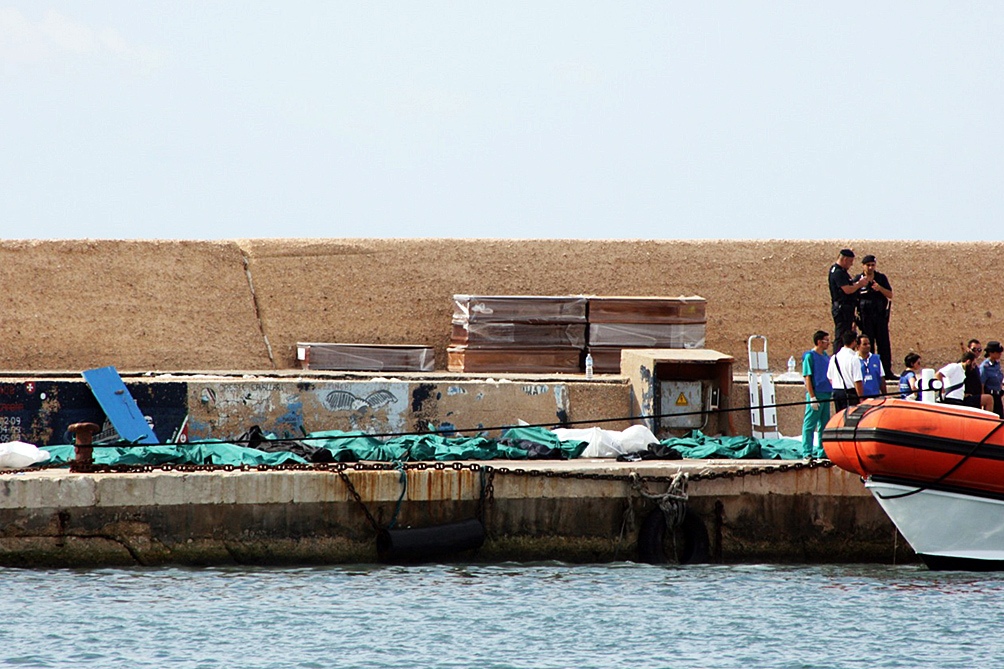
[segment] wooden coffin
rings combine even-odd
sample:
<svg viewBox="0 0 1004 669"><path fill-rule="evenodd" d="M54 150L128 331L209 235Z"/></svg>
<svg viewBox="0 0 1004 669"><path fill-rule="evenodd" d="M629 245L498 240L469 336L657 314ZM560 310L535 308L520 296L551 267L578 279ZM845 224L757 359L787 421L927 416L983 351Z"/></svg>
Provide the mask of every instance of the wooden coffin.
<svg viewBox="0 0 1004 669"><path fill-rule="evenodd" d="M587 299L582 296L479 296L458 294L453 296L454 304L453 321L458 322L563 323L582 323L586 321Z"/></svg>
<svg viewBox="0 0 1004 669"><path fill-rule="evenodd" d="M705 344L706 324L662 324L640 323L589 323L588 340L590 346L615 346L623 348L703 348Z"/></svg>
<svg viewBox="0 0 1004 669"><path fill-rule="evenodd" d="M587 349L588 353L592 355L593 359L594 373L601 374L621 374L621 368L620 364L621 356L621 347L591 347Z"/></svg>
<svg viewBox="0 0 1004 669"><path fill-rule="evenodd" d="M551 348L570 347L581 348L585 346L586 336L586 325L581 323L572 324L552 323L454 322L452 326L451 344L458 346L465 346L470 349L477 348Z"/></svg>
<svg viewBox="0 0 1004 669"><path fill-rule="evenodd" d="M632 296L589 296L588 301L588 319L590 323L639 323L662 324L693 324L706 323L706 300L698 296L682 297Z"/></svg>
<svg viewBox="0 0 1004 669"><path fill-rule="evenodd" d="M452 346L447 349L448 369L455 372L488 373L581 373L582 349L566 348L543 349L539 348L509 349L474 349L457 346Z"/></svg>
<svg viewBox="0 0 1004 669"><path fill-rule="evenodd" d="M433 347L416 345L382 345L331 343L297 343L297 356L302 369L350 371L387 371L391 372L406 371L435 371L435 356Z"/></svg>

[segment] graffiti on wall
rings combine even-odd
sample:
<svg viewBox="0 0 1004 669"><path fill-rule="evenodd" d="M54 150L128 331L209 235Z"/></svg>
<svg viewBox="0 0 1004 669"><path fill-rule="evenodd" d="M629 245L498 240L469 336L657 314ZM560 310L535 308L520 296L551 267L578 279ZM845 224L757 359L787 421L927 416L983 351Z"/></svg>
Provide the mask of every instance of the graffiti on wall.
<svg viewBox="0 0 1004 669"><path fill-rule="evenodd" d="M40 446L48 446L73 443L73 438L67 428L74 423L89 422L99 425L103 431L96 436L96 443L107 443L117 441L117 435L85 381L61 381L0 382L0 443L10 441L22 441ZM160 442L168 442L181 427L187 413L187 383L126 383L127 388Z"/></svg>
<svg viewBox="0 0 1004 669"><path fill-rule="evenodd" d="M308 433L329 430L380 432L404 430L407 407L407 384L391 382L298 382L293 384L279 380L250 382L203 382L190 384L191 410L189 432L192 439L213 437L224 439L236 437L256 424L265 432L283 438L298 438Z"/></svg>
<svg viewBox="0 0 1004 669"><path fill-rule="evenodd" d="M126 385L161 443L171 441L187 420L188 437L193 440L209 438L235 439L254 426L282 438L299 438L308 433L330 430L359 431L372 434L435 430L469 435L495 433L520 421L536 424L562 423L567 417L568 395L565 384L465 383L438 383L385 380L311 381L257 378L240 380L130 381ZM0 442L20 440L42 446L73 443L67 427L76 422L96 422L102 429L96 440L113 443L118 438L86 383L82 380L0 382Z"/></svg>

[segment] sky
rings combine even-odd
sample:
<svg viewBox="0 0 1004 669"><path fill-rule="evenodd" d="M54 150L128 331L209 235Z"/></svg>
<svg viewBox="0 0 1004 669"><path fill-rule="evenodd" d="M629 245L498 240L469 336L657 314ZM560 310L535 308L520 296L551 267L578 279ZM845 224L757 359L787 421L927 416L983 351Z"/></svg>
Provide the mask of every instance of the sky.
<svg viewBox="0 0 1004 669"><path fill-rule="evenodd" d="M0 239L216 239L284 237L667 239L887 239L963 241L1004 239L1004 66L1004 2L729 2L535 1L290 2L0 0Z"/></svg>

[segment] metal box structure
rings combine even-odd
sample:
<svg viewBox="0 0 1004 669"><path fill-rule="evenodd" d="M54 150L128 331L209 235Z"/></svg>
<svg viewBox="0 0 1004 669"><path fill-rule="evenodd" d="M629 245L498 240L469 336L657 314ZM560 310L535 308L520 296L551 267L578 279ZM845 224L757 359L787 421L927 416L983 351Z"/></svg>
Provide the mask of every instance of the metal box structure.
<svg viewBox="0 0 1004 669"><path fill-rule="evenodd" d="M718 410L728 408L732 382L733 357L708 349L626 349L621 352L621 374L627 377L630 382L633 417L646 426L659 438L684 435L695 428L707 434L733 434L729 413Z"/></svg>

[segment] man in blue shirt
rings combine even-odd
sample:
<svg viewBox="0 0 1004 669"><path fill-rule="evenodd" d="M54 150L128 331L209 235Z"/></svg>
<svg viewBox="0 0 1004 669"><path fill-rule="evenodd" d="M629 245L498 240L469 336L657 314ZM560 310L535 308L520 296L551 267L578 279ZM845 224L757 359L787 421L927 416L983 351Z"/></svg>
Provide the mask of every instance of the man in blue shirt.
<svg viewBox="0 0 1004 669"><path fill-rule="evenodd" d="M886 392L886 384L884 371L880 356L872 352L872 342L869 336L862 334L859 338L858 354L861 360L862 374L863 398L884 396Z"/></svg>
<svg viewBox="0 0 1004 669"><path fill-rule="evenodd" d="M830 417L830 402L833 388L827 377L827 370L829 363L829 356L826 351L830 343L829 334L823 331L816 331L813 336L814 348L805 352L802 359L802 372L806 388L806 403L802 434L802 453L805 458L824 458L825 454L821 446L815 446L815 435L825 427Z"/></svg>

